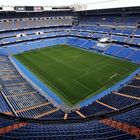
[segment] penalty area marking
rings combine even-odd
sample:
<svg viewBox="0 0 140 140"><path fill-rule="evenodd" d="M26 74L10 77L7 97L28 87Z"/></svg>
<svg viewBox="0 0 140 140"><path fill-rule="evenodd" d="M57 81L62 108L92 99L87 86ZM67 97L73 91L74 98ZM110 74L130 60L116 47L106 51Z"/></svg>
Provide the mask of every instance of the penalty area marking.
<svg viewBox="0 0 140 140"><path fill-rule="evenodd" d="M77 83L81 86L87 89L91 92L92 92L92 90L86 86L75 80L72 80Z"/></svg>

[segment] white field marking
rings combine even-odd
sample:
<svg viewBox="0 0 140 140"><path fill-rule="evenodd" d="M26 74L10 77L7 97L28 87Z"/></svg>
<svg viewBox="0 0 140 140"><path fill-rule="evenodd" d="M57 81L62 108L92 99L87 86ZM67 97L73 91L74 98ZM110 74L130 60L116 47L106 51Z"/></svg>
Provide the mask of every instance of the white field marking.
<svg viewBox="0 0 140 140"><path fill-rule="evenodd" d="M69 64L77 60L78 57L74 56L73 57L65 59L66 60L61 61L63 64L71 66Z"/></svg>
<svg viewBox="0 0 140 140"><path fill-rule="evenodd" d="M88 99L88 98L93 96L93 93L97 92L96 93L105 88L107 86L105 85L95 91L94 92L90 92L92 93L84 99Z"/></svg>
<svg viewBox="0 0 140 140"><path fill-rule="evenodd" d="M82 77L84 77L89 74L95 72L97 70L99 70L101 68L108 66L107 65L111 65L109 64L108 64L102 67L102 65L100 68L98 67L99 68L94 68L94 70L90 71L90 70L85 72L85 74L81 76L77 79L75 80L78 80ZM98 82L103 83L105 83L101 81L101 80L111 74L110 72L109 74L105 76L100 79L97 80ZM115 73L113 72L112 72L113 74ZM105 62L105 61L104 60L104 62ZM107 61L106 60L106 62L107 62ZM100 64L101 64L101 63L100 62ZM102 62L102 64L103 64L103 63ZM97 65L98 65L98 64L97 63Z"/></svg>
<svg viewBox="0 0 140 140"><path fill-rule="evenodd" d="M60 52L60 50L58 50L52 47L52 48L49 48L50 50L49 51L40 52L44 54L50 54L55 52ZM46 52L48 52L46 53ZM51 51L50 51L51 50Z"/></svg>
<svg viewBox="0 0 140 140"><path fill-rule="evenodd" d="M64 62L63 61L58 59L62 59L64 56L65 58L65 55L61 55L58 57L55 56L55 58L48 56L51 58L53 58L53 60L56 60L60 62ZM71 58L69 58L63 59L64 61L68 59L69 59Z"/></svg>
<svg viewBox="0 0 140 140"><path fill-rule="evenodd" d="M102 78L96 80L99 82L103 84L105 83L101 80L107 76L103 76Z"/></svg>
<svg viewBox="0 0 140 140"><path fill-rule="evenodd" d="M48 82L49 83L56 89L63 94L59 89L58 89L51 83L47 80ZM81 85L85 87L86 88L91 91L91 89L90 89L77 81L75 82L77 82ZM89 74L89 70L90 71L89 69L85 75ZM99 65L103 64L102 63L98 63L100 64L96 64ZM96 69L95 66L97 65L95 65L90 68L94 67ZM73 56L74 59L76 56ZM104 64L106 61L103 61ZM77 56L83 55L81 54ZM91 71L94 72L95 70ZM78 73L77 71L76 73ZM54 49L54 48L53 47L53 49ZM54 58L54 60L55 60L55 59ZM73 59L72 60L73 62ZM91 60L90 59L90 61L91 61ZM54 63L55 63L55 62L54 61ZM51 62L51 64L52 64L52 63Z"/></svg>
<svg viewBox="0 0 140 140"><path fill-rule="evenodd" d="M56 63L59 63L64 64L69 68L73 70L73 71L77 71L73 74L77 73L77 74L82 71L76 70L78 69L70 66L71 65L66 65L65 63L61 63L63 62L56 59L52 59L55 61L54 63L58 62ZM75 58L74 56L72 60L71 58L71 63Z"/></svg>
<svg viewBox="0 0 140 140"><path fill-rule="evenodd" d="M92 90L86 86L75 80L72 80L77 83L81 86L87 89L91 92L92 92Z"/></svg>
<svg viewBox="0 0 140 140"><path fill-rule="evenodd" d="M96 71L94 68L93 70L89 72L89 71L84 72L84 74L80 76L76 79L75 78L76 81L82 78L83 77L87 76L88 74ZM77 73L78 73L78 72L77 71Z"/></svg>
<svg viewBox="0 0 140 140"><path fill-rule="evenodd" d="M57 62L53 61L55 62L50 61L46 64L47 66L52 64ZM55 60L53 59L48 56L47 55L48 59Z"/></svg>
<svg viewBox="0 0 140 140"><path fill-rule="evenodd" d="M104 68L105 67L109 66L111 64L107 64L102 67L95 68L98 70L100 70ZM109 74L110 76L110 72L108 75L103 76L103 78L108 76ZM97 80L97 81L101 81L99 80L101 79ZM113 71L112 73L114 73Z"/></svg>
<svg viewBox="0 0 140 140"><path fill-rule="evenodd" d="M87 76L87 75L96 71L96 69L92 69L94 70L83 72L85 73L76 79L77 80L78 80L82 78L83 77Z"/></svg>
<svg viewBox="0 0 140 140"><path fill-rule="evenodd" d="M88 96L87 96L83 99L79 101L79 103L83 101L84 100L88 99L93 96L93 95L96 91L97 94L98 92L106 87L106 85L102 86L102 87L97 89L97 90L90 93L89 94Z"/></svg>
<svg viewBox="0 0 140 140"><path fill-rule="evenodd" d="M93 67L97 67L95 66L101 65L105 63L112 61L110 60L105 60L107 61L103 61L91 67L92 68Z"/></svg>
<svg viewBox="0 0 140 140"><path fill-rule="evenodd" d="M89 67L91 69L92 68L97 69L99 68L95 68L99 65L103 66L100 64L103 64L110 61L111 60L107 60L105 61L104 61L93 66ZM89 69L89 71L90 71L90 70Z"/></svg>
<svg viewBox="0 0 140 140"><path fill-rule="evenodd" d="M74 60L74 56L69 58L57 57L55 60L58 62L64 64L68 61L73 61Z"/></svg>
<svg viewBox="0 0 140 140"><path fill-rule="evenodd" d="M48 63L47 66L52 64L55 63L53 64L58 63L63 64L63 63L55 59L51 59L55 61L54 62ZM72 73L74 74L78 74L80 72L76 70L78 69L73 69L75 68L68 66L70 65L66 65L66 66L76 72ZM67 77L66 75L64 78Z"/></svg>
<svg viewBox="0 0 140 140"><path fill-rule="evenodd" d="M105 64L107 65L103 65L96 67L98 68L95 67L96 70L101 70L105 67L111 64ZM107 62L107 61L106 60L106 62ZM102 64L103 64L103 63L102 62ZM96 64L96 66L97 66L97 65Z"/></svg>
<svg viewBox="0 0 140 140"><path fill-rule="evenodd" d="M79 57L80 55L83 55L83 54L77 55L77 56L73 56L71 58L69 58L68 59L66 58L66 59L63 59L64 61L58 60L59 59L59 56L58 59L52 59L55 60L55 61L63 64L66 64L62 62L66 62L67 59L69 61L70 64L72 61L74 61L77 57ZM94 67L95 68L96 65L92 66L91 68ZM71 48L66 48L66 49L71 49ZM91 62L91 60L87 62ZM74 69L73 67L70 67L71 68ZM52 48L52 49L55 49L55 48ZM105 61L102 62L105 63ZM50 64L53 64L53 63L50 63ZM99 63L99 66L101 63ZM90 70L87 70L90 71ZM90 69L90 67L89 68ZM73 58L73 59L72 59ZM55 63L55 62L54 63ZM67 63L68 63L68 62ZM98 64L97 65L98 65ZM78 72L77 73L78 73Z"/></svg>
<svg viewBox="0 0 140 140"><path fill-rule="evenodd" d="M118 73L116 73L111 76L108 78L112 79L116 76L118 76Z"/></svg>
<svg viewBox="0 0 140 140"><path fill-rule="evenodd" d="M98 70L99 68L97 70L96 66L99 65L103 64L104 63L109 61L104 61L100 63L98 63L98 64L91 67L89 67L89 71L88 69L84 74L79 77L77 77L79 78L75 80L79 80L81 78L86 76L90 73L92 73ZM92 71L91 68L94 68Z"/></svg>
<svg viewBox="0 0 140 140"><path fill-rule="evenodd" d="M58 91L67 99L67 96L66 98L65 93L64 95L62 91L61 91L51 83L46 79L45 79L47 82ZM74 80L74 81L83 87L87 89L91 92L94 91L90 89L86 86L85 86L77 81ZM38 76L39 74L41 78L42 77L43 80L44 78L42 76L42 74L41 76L38 72ZM57 62L55 59L54 60ZM78 72L77 71L77 73L78 73Z"/></svg>
<svg viewBox="0 0 140 140"><path fill-rule="evenodd" d="M120 72L119 71L118 75L124 75L125 73L123 72L127 72L127 74L130 70L130 69L119 67L121 66L111 65L113 66L118 68L118 67L123 70L126 70L122 72L124 73Z"/></svg>
<svg viewBox="0 0 140 140"><path fill-rule="evenodd" d="M101 80L109 76L113 74L114 76L114 72L110 73L104 76L100 79L96 80L100 82L101 82ZM109 77L109 78L110 78L111 77Z"/></svg>
<svg viewBox="0 0 140 140"><path fill-rule="evenodd" d="M62 50L58 49L57 50L54 46L54 49L52 46L52 49L49 53L49 54L55 52L55 51L58 52L62 52ZM62 48L65 49L70 49L68 48Z"/></svg>
<svg viewBox="0 0 140 140"><path fill-rule="evenodd" d="M79 56L84 55L85 53L84 54L83 53L76 56L72 56L73 57L67 58L71 60L69 63L76 59L75 58L79 57ZM86 62L90 62L91 60ZM66 58L64 61L67 60ZM71 48L68 48L68 49L71 49ZM59 57L57 57L59 59ZM74 58L74 59L71 58ZM61 57L60 57L61 58ZM72 59L72 60L71 59Z"/></svg>
<svg viewBox="0 0 140 140"><path fill-rule="evenodd" d="M56 58L48 56L47 55L48 58L54 60L54 62L50 62L46 65L50 65L54 63L55 65L56 61L58 63L64 64L62 62L64 61L58 60L63 57L56 57L58 58L54 57Z"/></svg>
<svg viewBox="0 0 140 140"><path fill-rule="evenodd" d="M40 52L44 54L48 54L49 55L57 51L57 50L51 50L51 51L48 51L49 52L45 51L45 52ZM47 52L47 53L46 52Z"/></svg>
<svg viewBox="0 0 140 140"><path fill-rule="evenodd" d="M118 76L119 77L125 74L124 72L122 73L118 73L117 72ZM129 72L128 70L127 73ZM116 74L116 73L115 73L115 74Z"/></svg>
<svg viewBox="0 0 140 140"><path fill-rule="evenodd" d="M111 64L112 66L118 68L118 67L123 70L127 70L128 72L128 69L124 68L123 68L118 65L117 66L113 64Z"/></svg>
<svg viewBox="0 0 140 140"><path fill-rule="evenodd" d="M68 58L69 59L76 58L84 54L77 54L79 55L74 54L74 55ZM68 56L64 54L63 56ZM59 57L58 56L58 58L59 58ZM60 56L60 58L61 58L61 57ZM64 59L64 61L65 61L65 60Z"/></svg>
<svg viewBox="0 0 140 140"><path fill-rule="evenodd" d="M65 93L64 95L62 91L61 91L50 82L49 83L49 79L48 81L46 77L45 80L54 88L62 94L62 96L65 96ZM44 78L44 77L37 72L37 76L38 74L41 78L41 80L42 78L44 82Z"/></svg>
<svg viewBox="0 0 140 140"><path fill-rule="evenodd" d="M108 65L115 67L117 67L118 69L118 67L123 70L125 70L129 71L125 68L123 68L112 64L108 64L103 67L106 67ZM96 81L102 82L100 81L104 78L109 76L108 75L111 75L109 74L107 75L105 76L101 79L100 79ZM114 72L113 72L110 74L114 74ZM120 74L118 73L117 73L118 75ZM97 69L98 69L98 68L97 67ZM116 74L116 73L115 72L115 74Z"/></svg>

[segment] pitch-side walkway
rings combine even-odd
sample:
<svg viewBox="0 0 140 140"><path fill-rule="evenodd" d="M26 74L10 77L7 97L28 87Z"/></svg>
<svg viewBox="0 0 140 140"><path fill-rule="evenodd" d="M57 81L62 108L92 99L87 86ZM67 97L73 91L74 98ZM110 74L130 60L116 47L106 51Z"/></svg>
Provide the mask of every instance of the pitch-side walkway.
<svg viewBox="0 0 140 140"><path fill-rule="evenodd" d="M6 95L6 97L21 96L28 95L28 94L32 94L36 93L36 91L32 91L34 92L31 92L19 93L11 95Z"/></svg>
<svg viewBox="0 0 140 140"><path fill-rule="evenodd" d="M66 120L68 116L68 113L65 113L64 118L64 120Z"/></svg>
<svg viewBox="0 0 140 140"><path fill-rule="evenodd" d="M47 115L55 112L59 110L59 108L54 108L56 109L53 109L49 111L42 114L38 114L40 115L34 117L35 119L40 118Z"/></svg>
<svg viewBox="0 0 140 140"><path fill-rule="evenodd" d="M85 118L87 117L80 112L81 111L76 111L76 112L81 118Z"/></svg>
<svg viewBox="0 0 140 140"><path fill-rule="evenodd" d="M130 85L128 85L129 87L140 88L140 86Z"/></svg>
<svg viewBox="0 0 140 140"><path fill-rule="evenodd" d="M107 107L116 111L120 109L118 109L116 108L104 103L100 101L96 100L96 102L102 105Z"/></svg>
<svg viewBox="0 0 140 140"><path fill-rule="evenodd" d="M140 80L140 76L136 76L135 79Z"/></svg>
<svg viewBox="0 0 140 140"><path fill-rule="evenodd" d="M21 110L17 110L16 113L19 113L24 112L29 110L36 109L40 107L45 106L49 104L50 104L50 102L46 102L48 103L45 103L38 105L26 108Z"/></svg>
<svg viewBox="0 0 140 140"><path fill-rule="evenodd" d="M113 92L113 94L114 94L126 97L134 99L140 100L140 97L133 96L129 95L116 92Z"/></svg>

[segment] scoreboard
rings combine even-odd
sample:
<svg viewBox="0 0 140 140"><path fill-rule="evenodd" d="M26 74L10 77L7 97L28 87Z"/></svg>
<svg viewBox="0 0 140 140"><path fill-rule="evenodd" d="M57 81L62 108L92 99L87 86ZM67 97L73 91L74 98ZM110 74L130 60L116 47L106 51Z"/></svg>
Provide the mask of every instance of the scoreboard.
<svg viewBox="0 0 140 140"><path fill-rule="evenodd" d="M14 9L15 11L20 12L42 12L43 11L43 7L41 6L15 6Z"/></svg>

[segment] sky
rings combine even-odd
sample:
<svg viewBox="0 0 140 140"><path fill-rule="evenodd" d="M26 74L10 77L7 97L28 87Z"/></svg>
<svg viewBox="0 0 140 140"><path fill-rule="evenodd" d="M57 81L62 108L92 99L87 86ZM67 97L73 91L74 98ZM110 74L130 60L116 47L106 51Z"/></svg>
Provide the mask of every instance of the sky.
<svg viewBox="0 0 140 140"><path fill-rule="evenodd" d="M57 6L66 5L70 5L80 3L90 3L94 1L92 0L0 0L0 5L11 5L9 6L18 5L16 6L20 5L23 6L27 5L30 6L28 5L35 6L33 5L38 6ZM101 0L93 0L96 1L103 1Z"/></svg>

